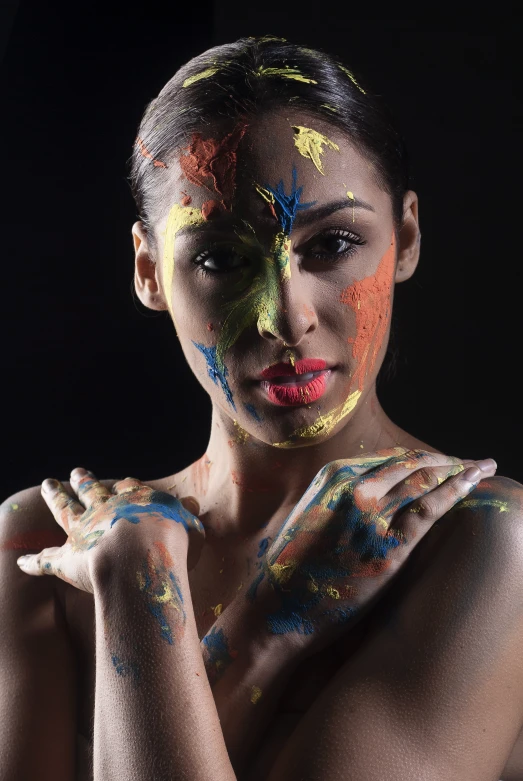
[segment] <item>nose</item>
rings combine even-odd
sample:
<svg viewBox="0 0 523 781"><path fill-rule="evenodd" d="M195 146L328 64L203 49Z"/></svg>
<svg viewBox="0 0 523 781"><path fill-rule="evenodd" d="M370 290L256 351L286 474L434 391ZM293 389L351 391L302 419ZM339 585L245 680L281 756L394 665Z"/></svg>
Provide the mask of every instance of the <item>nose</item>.
<svg viewBox="0 0 523 781"><path fill-rule="evenodd" d="M276 290L259 315L257 323L259 333L265 339L269 341L279 340L287 346L297 346L306 335L311 333L318 327L318 319L310 297L303 279L300 279L300 273L294 265L291 278L280 280L276 286Z"/></svg>

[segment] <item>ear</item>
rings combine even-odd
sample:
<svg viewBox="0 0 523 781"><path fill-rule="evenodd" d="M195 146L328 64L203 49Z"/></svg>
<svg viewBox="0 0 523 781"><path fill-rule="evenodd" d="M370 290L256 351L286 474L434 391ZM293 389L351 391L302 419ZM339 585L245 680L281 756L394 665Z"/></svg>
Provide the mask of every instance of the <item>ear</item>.
<svg viewBox="0 0 523 781"><path fill-rule="evenodd" d="M168 309L163 293L158 266L151 256L148 245L147 234L141 221L137 221L132 227L132 233L135 252L135 271L134 280L136 292L141 302L148 308L159 311Z"/></svg>
<svg viewBox="0 0 523 781"><path fill-rule="evenodd" d="M420 251L420 242L421 234L419 230L418 207L418 199L416 193L410 190L405 194L404 201L403 221L399 232L398 253L395 280L396 283L402 282L408 279L413 275L418 263Z"/></svg>

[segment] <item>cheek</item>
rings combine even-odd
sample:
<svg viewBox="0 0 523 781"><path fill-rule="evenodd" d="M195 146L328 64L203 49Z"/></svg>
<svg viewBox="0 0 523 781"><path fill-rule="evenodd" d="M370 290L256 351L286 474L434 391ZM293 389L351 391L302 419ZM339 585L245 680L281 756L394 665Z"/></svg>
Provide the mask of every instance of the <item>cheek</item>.
<svg viewBox="0 0 523 781"><path fill-rule="evenodd" d="M356 326L356 335L348 337L347 341L352 347L352 356L360 367L358 379L360 390L362 389L363 377L364 372L372 373L386 334L391 314L391 296L395 263L395 251L394 236L391 243L381 260L374 274L349 286L343 290L340 296L340 301L351 309L354 314Z"/></svg>

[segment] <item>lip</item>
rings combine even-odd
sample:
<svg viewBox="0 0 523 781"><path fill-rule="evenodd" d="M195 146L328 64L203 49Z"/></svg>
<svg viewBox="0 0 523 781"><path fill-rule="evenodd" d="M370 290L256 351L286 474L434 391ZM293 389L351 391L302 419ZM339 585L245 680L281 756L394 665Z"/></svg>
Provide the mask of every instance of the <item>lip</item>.
<svg viewBox="0 0 523 781"><path fill-rule="evenodd" d="M261 372L261 379L269 380L275 377L282 377L303 374L327 369L327 362L323 359L315 358L297 360L295 365L288 363L282 363L274 364L268 367Z"/></svg>
<svg viewBox="0 0 523 781"><path fill-rule="evenodd" d="M296 406L309 404L317 400L325 393L328 382L332 374L332 370L327 369L318 371L314 377L307 382L300 384L296 383L290 384L278 384L277 382L269 380L264 380L260 382L261 389L267 394L269 400L273 403L280 406ZM282 377L281 373L277 376Z"/></svg>

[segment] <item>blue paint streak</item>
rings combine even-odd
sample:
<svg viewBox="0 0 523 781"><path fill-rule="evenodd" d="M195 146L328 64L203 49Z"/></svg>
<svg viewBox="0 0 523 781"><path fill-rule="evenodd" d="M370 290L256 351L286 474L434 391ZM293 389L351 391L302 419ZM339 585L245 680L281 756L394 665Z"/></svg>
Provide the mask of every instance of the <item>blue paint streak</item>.
<svg viewBox="0 0 523 781"><path fill-rule="evenodd" d="M261 419L253 404L244 404L244 405L246 409L253 418L258 422L262 422L262 417Z"/></svg>
<svg viewBox="0 0 523 781"><path fill-rule="evenodd" d="M257 554L257 558L261 558L266 552L269 545L269 540L271 539L270 537L266 537L259 542L259 549Z"/></svg>
<svg viewBox="0 0 523 781"><path fill-rule="evenodd" d="M246 593L246 597L250 602L254 603L256 596L257 589L259 585L263 579L265 574L262 570L251 584L248 589Z"/></svg>
<svg viewBox="0 0 523 781"><path fill-rule="evenodd" d="M274 189L268 185L264 186L274 196L276 203L278 216L278 220L285 234L290 234L297 211L309 208L317 202L299 203L303 187L303 185L297 189L297 171L295 166L293 166L292 175L292 189L290 195L286 195L283 180L278 183L277 189Z"/></svg>
<svg viewBox="0 0 523 781"><path fill-rule="evenodd" d="M140 679L140 669L138 664L125 662L121 658L116 655L112 655L112 662L118 675L124 677L132 676L135 683L138 683Z"/></svg>
<svg viewBox="0 0 523 781"><path fill-rule="evenodd" d="M181 523L187 531L194 528L195 524L194 517L176 498L165 492L157 491L152 491L149 503L145 505L131 504L127 504L122 507L115 510L113 518L110 525L111 529L118 520L124 520L137 525L140 521L142 516L157 513L165 518L177 523Z"/></svg>
<svg viewBox="0 0 523 781"><path fill-rule="evenodd" d="M216 359L217 346L206 347L205 345L192 341L193 343L205 357L207 364L208 374L215 384L220 384L227 399L236 412L236 408L232 398L232 392L226 379L228 371L225 365L223 373L219 368Z"/></svg>

